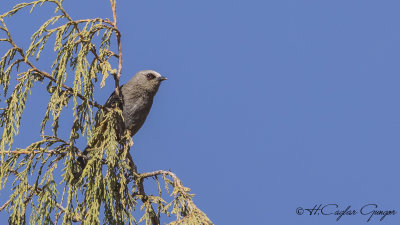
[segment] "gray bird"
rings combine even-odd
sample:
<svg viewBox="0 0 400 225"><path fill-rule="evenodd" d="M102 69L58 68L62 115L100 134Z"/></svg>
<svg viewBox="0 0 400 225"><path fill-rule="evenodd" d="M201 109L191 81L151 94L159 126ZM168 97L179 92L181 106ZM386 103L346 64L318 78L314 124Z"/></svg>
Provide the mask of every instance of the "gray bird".
<svg viewBox="0 0 400 225"><path fill-rule="evenodd" d="M123 125L117 127L117 132L121 138L124 128L129 130L131 135L135 135L144 123L149 113L153 103L153 99L157 92L162 81L167 80L167 78L162 76L157 72L152 70L144 70L139 72L128 82L120 87L120 97L114 91L103 106L107 108L112 108L116 103L121 108L124 120ZM79 157L78 160L82 169L83 170L86 165L86 161L83 157ZM104 112L98 116L97 125L102 121ZM87 147L83 153L86 157L87 153Z"/></svg>

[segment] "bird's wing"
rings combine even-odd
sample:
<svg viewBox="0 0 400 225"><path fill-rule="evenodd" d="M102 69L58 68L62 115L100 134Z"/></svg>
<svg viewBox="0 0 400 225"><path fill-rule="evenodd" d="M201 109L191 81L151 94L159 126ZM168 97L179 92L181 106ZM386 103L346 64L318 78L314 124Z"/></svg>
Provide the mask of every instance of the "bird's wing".
<svg viewBox="0 0 400 225"><path fill-rule="evenodd" d="M115 103L118 103L121 109L122 109L123 103L123 98L122 91L121 91L123 86L124 85L120 86L119 91L120 89L119 93L120 91L120 96L117 96L114 90L114 92L113 92L107 100L105 104L104 103L104 107L113 107Z"/></svg>
<svg viewBox="0 0 400 225"><path fill-rule="evenodd" d="M120 96L122 97L118 97L114 90L112 93L109 97L106 102L103 106L107 108L111 108L114 107L115 104L119 104L118 105L121 110L123 110L123 100L122 89L123 85L119 87L120 91ZM100 110L99 109L96 115L96 127L103 119L104 112L103 114L101 110Z"/></svg>

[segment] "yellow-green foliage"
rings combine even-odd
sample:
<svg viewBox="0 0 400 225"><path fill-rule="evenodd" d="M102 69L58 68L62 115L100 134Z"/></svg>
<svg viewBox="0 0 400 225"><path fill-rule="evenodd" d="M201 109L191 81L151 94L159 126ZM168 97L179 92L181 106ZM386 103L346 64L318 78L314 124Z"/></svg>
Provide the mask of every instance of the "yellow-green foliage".
<svg viewBox="0 0 400 225"><path fill-rule="evenodd" d="M143 222L147 224L157 224L164 216L175 216L176 220L169 224L212 224L205 214L194 205L189 188L184 187L178 177L173 172L161 170L147 173L138 173L129 151L133 143L128 130L121 136L117 127L123 119L120 108L104 108L95 102L93 96L96 82L103 88L107 79L112 74L116 85L119 81L122 59L119 38L120 34L115 21L100 18L73 20L62 6L62 0L41 0L17 4L12 10L0 15L0 42L8 43L10 47L0 59L0 85L4 90L0 100L5 99L6 108L1 109L0 122L2 129L0 144L0 190L7 188L13 191L7 202L1 203L0 212L9 211L9 224L55 224L59 222L70 224L77 222L84 224L135 224ZM25 148L12 150L14 138L20 131L21 118L29 95L34 85L45 85L50 97L41 125L41 131L38 135L39 140ZM38 6L55 7L54 15L41 26L31 37L31 44L27 50L22 49L14 42L11 34L6 25L6 19L24 8L30 8L30 13ZM60 115L68 104L72 104L74 121L70 129L69 139L62 139L58 134ZM49 46L48 40L54 40L53 46L56 56L51 68L42 70L35 65L45 47ZM82 172L77 159L82 154L83 150L74 145L79 137L86 138L88 155L84 156L87 164ZM158 191L157 195L145 194L144 183L145 179L153 179ZM94 110L104 114L103 120L95 124ZM142 210L142 218L135 218L132 213L136 209ZM111 49L117 40L118 53L114 53ZM115 19L115 0L110 0ZM118 64L113 67L110 61L114 56ZM16 86L10 87L11 79L16 79ZM62 173L61 179L53 177L55 173ZM67 76L73 76L70 83L67 82ZM50 135L48 130L45 126L51 126ZM165 192L170 194L165 198Z"/></svg>

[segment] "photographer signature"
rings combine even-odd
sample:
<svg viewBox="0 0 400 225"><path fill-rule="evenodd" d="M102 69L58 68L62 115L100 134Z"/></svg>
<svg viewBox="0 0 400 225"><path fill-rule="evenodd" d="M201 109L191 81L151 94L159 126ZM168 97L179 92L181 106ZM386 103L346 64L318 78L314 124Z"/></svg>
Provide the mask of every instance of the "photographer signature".
<svg viewBox="0 0 400 225"><path fill-rule="evenodd" d="M298 207L295 212L299 215L323 215L325 216L332 215L336 216L336 221L338 221L344 216L354 216L358 214L368 217L367 222L371 221L375 217L379 218L379 221L383 221L387 216L392 216L398 213L393 209L389 210L385 210L379 209L377 204L367 204L361 207L357 210L350 205L345 208L340 209L338 204L320 204L315 206L312 208L308 208Z"/></svg>

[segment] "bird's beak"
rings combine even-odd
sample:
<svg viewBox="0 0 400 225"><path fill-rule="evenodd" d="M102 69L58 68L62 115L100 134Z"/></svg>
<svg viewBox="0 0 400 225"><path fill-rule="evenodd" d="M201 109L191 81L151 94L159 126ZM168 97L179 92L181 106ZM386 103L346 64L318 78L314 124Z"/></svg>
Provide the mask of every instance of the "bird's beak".
<svg viewBox="0 0 400 225"><path fill-rule="evenodd" d="M167 77L164 77L162 76L158 78L160 82L161 81L167 80Z"/></svg>

